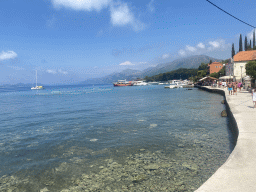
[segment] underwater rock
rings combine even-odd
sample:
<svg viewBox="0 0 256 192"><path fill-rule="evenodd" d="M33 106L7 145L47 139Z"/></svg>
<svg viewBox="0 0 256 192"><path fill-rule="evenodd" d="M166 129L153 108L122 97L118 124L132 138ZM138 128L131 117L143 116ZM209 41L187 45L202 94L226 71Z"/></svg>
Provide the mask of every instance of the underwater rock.
<svg viewBox="0 0 256 192"><path fill-rule="evenodd" d="M134 183L138 183L146 179L148 177L146 175L142 174L143 175L139 175L134 177L132 182Z"/></svg>
<svg viewBox="0 0 256 192"><path fill-rule="evenodd" d="M145 171L146 170L157 170L160 166L157 164L150 164L146 166L144 166Z"/></svg>
<svg viewBox="0 0 256 192"><path fill-rule="evenodd" d="M223 110L221 113L222 118L223 117L227 117L227 113L226 110Z"/></svg>
<svg viewBox="0 0 256 192"><path fill-rule="evenodd" d="M198 169L197 165L193 164L191 165L185 162L181 165L184 167L192 171L197 171Z"/></svg>
<svg viewBox="0 0 256 192"><path fill-rule="evenodd" d="M185 146L186 145L180 144L178 144L178 147L184 148Z"/></svg>
<svg viewBox="0 0 256 192"><path fill-rule="evenodd" d="M42 189L41 188L40 192L48 192L49 191L46 187Z"/></svg>

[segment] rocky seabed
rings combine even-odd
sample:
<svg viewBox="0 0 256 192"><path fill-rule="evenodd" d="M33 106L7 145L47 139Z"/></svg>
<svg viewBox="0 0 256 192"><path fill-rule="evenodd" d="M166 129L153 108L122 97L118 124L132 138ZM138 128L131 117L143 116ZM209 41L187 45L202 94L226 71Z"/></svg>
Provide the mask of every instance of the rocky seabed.
<svg viewBox="0 0 256 192"><path fill-rule="evenodd" d="M141 148L136 150L131 149L126 153L121 153L120 148L111 154L107 149L100 152L82 148L78 149L74 147L63 154L66 156L71 156L69 160L62 163L57 167L53 168L49 173L43 173L38 176L37 180L31 176L26 177L12 176L4 176L0 178L0 191L6 192L35 191L45 192L49 191L72 192L78 192L83 191L87 192L100 191L131 191L135 192L148 191L195 191L201 185L225 162L229 155L228 150L219 150L221 144L220 139L212 138L208 135L205 129L200 135L200 140L195 139L191 141L187 140L193 136L193 132L182 135L177 134L176 136L180 141L174 150L172 146L159 147L164 150L153 150ZM107 158L96 158L93 162L86 159L81 159L71 155L84 153L99 155L107 153L111 155L106 155Z"/></svg>

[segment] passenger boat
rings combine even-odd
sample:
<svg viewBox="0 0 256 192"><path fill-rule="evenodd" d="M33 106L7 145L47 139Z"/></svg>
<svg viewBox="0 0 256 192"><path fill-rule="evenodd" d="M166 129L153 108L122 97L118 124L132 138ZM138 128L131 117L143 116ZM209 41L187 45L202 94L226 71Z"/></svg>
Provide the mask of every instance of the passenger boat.
<svg viewBox="0 0 256 192"><path fill-rule="evenodd" d="M117 80L119 81L112 84L115 86L133 86L133 85L132 81L121 80Z"/></svg>

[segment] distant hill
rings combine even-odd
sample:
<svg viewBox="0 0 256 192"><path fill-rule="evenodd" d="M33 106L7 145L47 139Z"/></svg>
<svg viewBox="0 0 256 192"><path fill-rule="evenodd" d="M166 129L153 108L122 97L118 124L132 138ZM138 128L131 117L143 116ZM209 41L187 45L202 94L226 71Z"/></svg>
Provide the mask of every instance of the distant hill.
<svg viewBox="0 0 256 192"><path fill-rule="evenodd" d="M113 73L107 76L101 78L89 79L85 81L81 82L81 84L106 84L116 82L118 80L125 80L125 79L129 81L130 80L134 80L138 78L142 78L142 72L138 70L126 69L119 73Z"/></svg>
<svg viewBox="0 0 256 192"><path fill-rule="evenodd" d="M210 61L210 60L218 62L223 61L220 59L213 58L205 55L197 55L188 57L185 58L177 59L171 62L160 64L159 63L156 67L149 69L147 69L142 72L144 78L146 76L151 76L156 75L160 73L164 73L167 72L180 68L198 68L198 66L202 63L209 63Z"/></svg>
<svg viewBox="0 0 256 192"><path fill-rule="evenodd" d="M214 58L204 55L195 55L197 56L192 56L184 58L177 59L171 62L160 64L159 64L155 67L151 67L146 69L142 71L137 70L127 69L119 73L114 73L107 76L101 78L89 79L85 81L84 81L80 83L89 84L105 84L112 83L118 80L125 80L123 79L130 80L134 80L137 78L143 78L146 76L150 76L148 77L162 73L169 72L176 69L181 68L198 68L198 66L202 63L208 63L211 61L210 60L219 62L223 60Z"/></svg>

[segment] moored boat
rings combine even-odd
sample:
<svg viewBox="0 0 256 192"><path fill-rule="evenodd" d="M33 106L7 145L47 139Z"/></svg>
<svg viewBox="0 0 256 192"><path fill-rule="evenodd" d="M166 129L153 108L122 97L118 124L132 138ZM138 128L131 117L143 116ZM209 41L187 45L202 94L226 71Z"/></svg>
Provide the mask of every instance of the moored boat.
<svg viewBox="0 0 256 192"><path fill-rule="evenodd" d="M37 90L44 89L44 87L42 86L38 86L37 83L37 69L36 72L36 86L31 88L31 90Z"/></svg>
<svg viewBox="0 0 256 192"><path fill-rule="evenodd" d="M134 81L133 85L136 86L144 86L149 84L143 81Z"/></svg>
<svg viewBox="0 0 256 192"><path fill-rule="evenodd" d="M45 89L44 88L43 86L36 86L34 87L30 88L33 90Z"/></svg>
<svg viewBox="0 0 256 192"><path fill-rule="evenodd" d="M133 85L132 81L121 80L117 80L119 81L112 84L115 86L133 86Z"/></svg>

